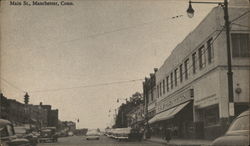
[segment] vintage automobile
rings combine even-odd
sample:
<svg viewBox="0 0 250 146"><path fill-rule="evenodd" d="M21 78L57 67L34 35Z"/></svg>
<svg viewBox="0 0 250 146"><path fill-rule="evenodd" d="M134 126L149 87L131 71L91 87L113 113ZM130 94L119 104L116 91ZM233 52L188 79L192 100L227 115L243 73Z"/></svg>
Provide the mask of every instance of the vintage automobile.
<svg viewBox="0 0 250 146"><path fill-rule="evenodd" d="M234 120L230 126L228 130L225 134L224 136L218 138L213 141L212 146L246 146L250 145L249 140L249 126L250 110L246 111L241 114L236 118Z"/></svg>
<svg viewBox="0 0 250 146"><path fill-rule="evenodd" d="M38 140L40 143L43 142L57 142L58 138L58 135L56 133L56 127L45 127L47 128L42 128L40 132L40 138L39 136Z"/></svg>
<svg viewBox="0 0 250 146"><path fill-rule="evenodd" d="M15 131L11 122L7 120L1 119L0 120L0 136L1 146L31 146L31 144L29 140L24 138L18 138L15 133Z"/></svg>
<svg viewBox="0 0 250 146"><path fill-rule="evenodd" d="M95 139L99 140L100 138L100 132L96 129L91 129L87 131L86 136L86 140Z"/></svg>
<svg viewBox="0 0 250 146"><path fill-rule="evenodd" d="M24 138L29 140L32 146L36 146L38 141L38 137L35 135L34 135L30 132L28 132L28 129L26 127L22 126L17 126L19 127L14 127L15 133L16 134L18 138Z"/></svg>

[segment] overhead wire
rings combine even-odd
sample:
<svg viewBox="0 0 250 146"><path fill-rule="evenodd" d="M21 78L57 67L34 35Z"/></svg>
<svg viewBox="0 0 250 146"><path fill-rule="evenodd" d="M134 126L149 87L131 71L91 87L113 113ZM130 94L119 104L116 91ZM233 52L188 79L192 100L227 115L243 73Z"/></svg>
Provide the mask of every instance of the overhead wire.
<svg viewBox="0 0 250 146"><path fill-rule="evenodd" d="M135 82L141 81L144 79L135 79L131 80L119 81L111 82L96 84L89 85L77 86L72 87L58 88L50 89L38 90L28 91L31 93L46 92L52 92L66 90L81 88L85 88L96 87L103 86L107 86L115 84L122 84L126 83Z"/></svg>
<svg viewBox="0 0 250 146"><path fill-rule="evenodd" d="M1 77L1 80L4 81L4 82L17 90L25 93L27 91L25 91L12 83Z"/></svg>

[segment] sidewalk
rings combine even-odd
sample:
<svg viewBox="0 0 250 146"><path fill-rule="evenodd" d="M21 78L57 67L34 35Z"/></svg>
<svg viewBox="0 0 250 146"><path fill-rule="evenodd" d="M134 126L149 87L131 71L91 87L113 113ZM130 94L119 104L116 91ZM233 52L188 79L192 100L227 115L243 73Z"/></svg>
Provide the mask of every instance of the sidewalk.
<svg viewBox="0 0 250 146"><path fill-rule="evenodd" d="M212 142L212 140L207 140L195 139L191 140L193 139L171 139L168 144L167 141L164 140L160 138L156 137L152 137L149 139L147 139L145 140L153 143L158 143L165 144L171 146L210 146Z"/></svg>

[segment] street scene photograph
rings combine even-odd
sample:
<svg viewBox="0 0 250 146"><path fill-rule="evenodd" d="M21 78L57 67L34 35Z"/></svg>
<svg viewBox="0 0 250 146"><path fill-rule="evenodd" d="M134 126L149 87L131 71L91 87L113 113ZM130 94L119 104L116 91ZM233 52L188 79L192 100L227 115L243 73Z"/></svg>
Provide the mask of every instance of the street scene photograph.
<svg viewBox="0 0 250 146"><path fill-rule="evenodd" d="M250 0L0 0L0 146L131 146L250 146L250 139L249 121L250 111Z"/></svg>

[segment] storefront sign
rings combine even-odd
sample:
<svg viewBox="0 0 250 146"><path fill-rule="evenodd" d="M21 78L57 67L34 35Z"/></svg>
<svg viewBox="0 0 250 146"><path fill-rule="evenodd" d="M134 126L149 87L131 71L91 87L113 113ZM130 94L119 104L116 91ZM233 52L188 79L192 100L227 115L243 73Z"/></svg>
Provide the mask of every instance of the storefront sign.
<svg viewBox="0 0 250 146"><path fill-rule="evenodd" d="M156 112L158 113L162 111L164 111L173 107L180 104L192 99L193 97L193 89L188 89L190 90L186 90L180 93L169 98L167 96L167 99L162 101L158 102Z"/></svg>
<svg viewBox="0 0 250 146"><path fill-rule="evenodd" d="M234 116L235 115L234 108L234 103L229 103L229 114L230 116Z"/></svg>

